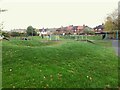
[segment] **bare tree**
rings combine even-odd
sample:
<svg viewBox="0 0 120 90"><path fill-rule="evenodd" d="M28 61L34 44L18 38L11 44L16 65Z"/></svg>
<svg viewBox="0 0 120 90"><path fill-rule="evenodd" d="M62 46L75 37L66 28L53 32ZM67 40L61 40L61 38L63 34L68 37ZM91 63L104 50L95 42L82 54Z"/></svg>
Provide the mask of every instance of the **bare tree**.
<svg viewBox="0 0 120 90"><path fill-rule="evenodd" d="M4 27L3 24L3 22L1 22L0 25L0 36L2 33L2 31ZM0 15L2 11L3 12L7 11L7 9L1 9L0 7Z"/></svg>
<svg viewBox="0 0 120 90"><path fill-rule="evenodd" d="M108 14L108 15L105 22L105 30L109 31L118 30L118 9L116 9L110 14Z"/></svg>

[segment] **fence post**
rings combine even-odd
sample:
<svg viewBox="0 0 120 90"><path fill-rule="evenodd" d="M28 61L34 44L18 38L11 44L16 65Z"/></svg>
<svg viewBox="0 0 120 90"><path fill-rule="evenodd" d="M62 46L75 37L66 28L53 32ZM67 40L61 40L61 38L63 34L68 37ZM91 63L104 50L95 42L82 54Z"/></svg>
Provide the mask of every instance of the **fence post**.
<svg viewBox="0 0 120 90"><path fill-rule="evenodd" d="M105 39L107 39L108 35L107 36L107 31L106 34Z"/></svg>
<svg viewBox="0 0 120 90"><path fill-rule="evenodd" d="M83 34L82 36L82 41L83 39Z"/></svg>
<svg viewBox="0 0 120 90"><path fill-rule="evenodd" d="M116 36L117 41L118 39L118 31L117 29Z"/></svg>

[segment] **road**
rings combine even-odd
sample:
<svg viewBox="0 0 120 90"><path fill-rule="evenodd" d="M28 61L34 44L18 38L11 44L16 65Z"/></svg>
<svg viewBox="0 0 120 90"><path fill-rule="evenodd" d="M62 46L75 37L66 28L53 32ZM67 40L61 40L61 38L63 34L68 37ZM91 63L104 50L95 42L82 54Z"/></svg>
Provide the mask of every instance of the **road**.
<svg viewBox="0 0 120 90"><path fill-rule="evenodd" d="M120 56L120 41L116 40L112 40L112 45L114 48L117 55L118 56Z"/></svg>

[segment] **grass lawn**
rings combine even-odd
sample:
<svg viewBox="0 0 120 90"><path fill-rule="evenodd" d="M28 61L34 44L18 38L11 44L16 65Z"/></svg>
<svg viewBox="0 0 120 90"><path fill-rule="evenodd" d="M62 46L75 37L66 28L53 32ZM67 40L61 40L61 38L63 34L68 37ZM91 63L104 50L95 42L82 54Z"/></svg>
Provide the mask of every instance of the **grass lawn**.
<svg viewBox="0 0 120 90"><path fill-rule="evenodd" d="M2 87L5 88L94 88L117 87L118 85L118 58L115 53L115 52L111 46L111 43L109 42L105 44L101 44L100 41L95 44L79 41L70 40L52 41L48 41L42 40L38 37L34 37L33 40L28 41L24 41L17 39L12 39L9 41L3 41L2 44Z"/></svg>

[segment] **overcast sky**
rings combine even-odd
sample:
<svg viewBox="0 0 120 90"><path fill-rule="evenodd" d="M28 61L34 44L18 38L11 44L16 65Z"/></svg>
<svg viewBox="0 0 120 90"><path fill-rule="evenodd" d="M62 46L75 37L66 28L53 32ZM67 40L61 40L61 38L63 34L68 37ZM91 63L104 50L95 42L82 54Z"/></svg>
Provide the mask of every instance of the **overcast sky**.
<svg viewBox="0 0 120 90"><path fill-rule="evenodd" d="M83 25L83 24L87 25L91 27L95 27L97 25L104 23L104 21L107 15L108 14L112 12L116 9L118 8L118 1L120 0L0 0L0 8L4 9L8 9L8 11L0 14L2 18L1 17L1 21L4 21L4 30L6 30L8 31L15 28L24 28L26 29L29 25L33 25L32 26L39 29L44 27L45 28L59 27L63 26L74 25Z"/></svg>

